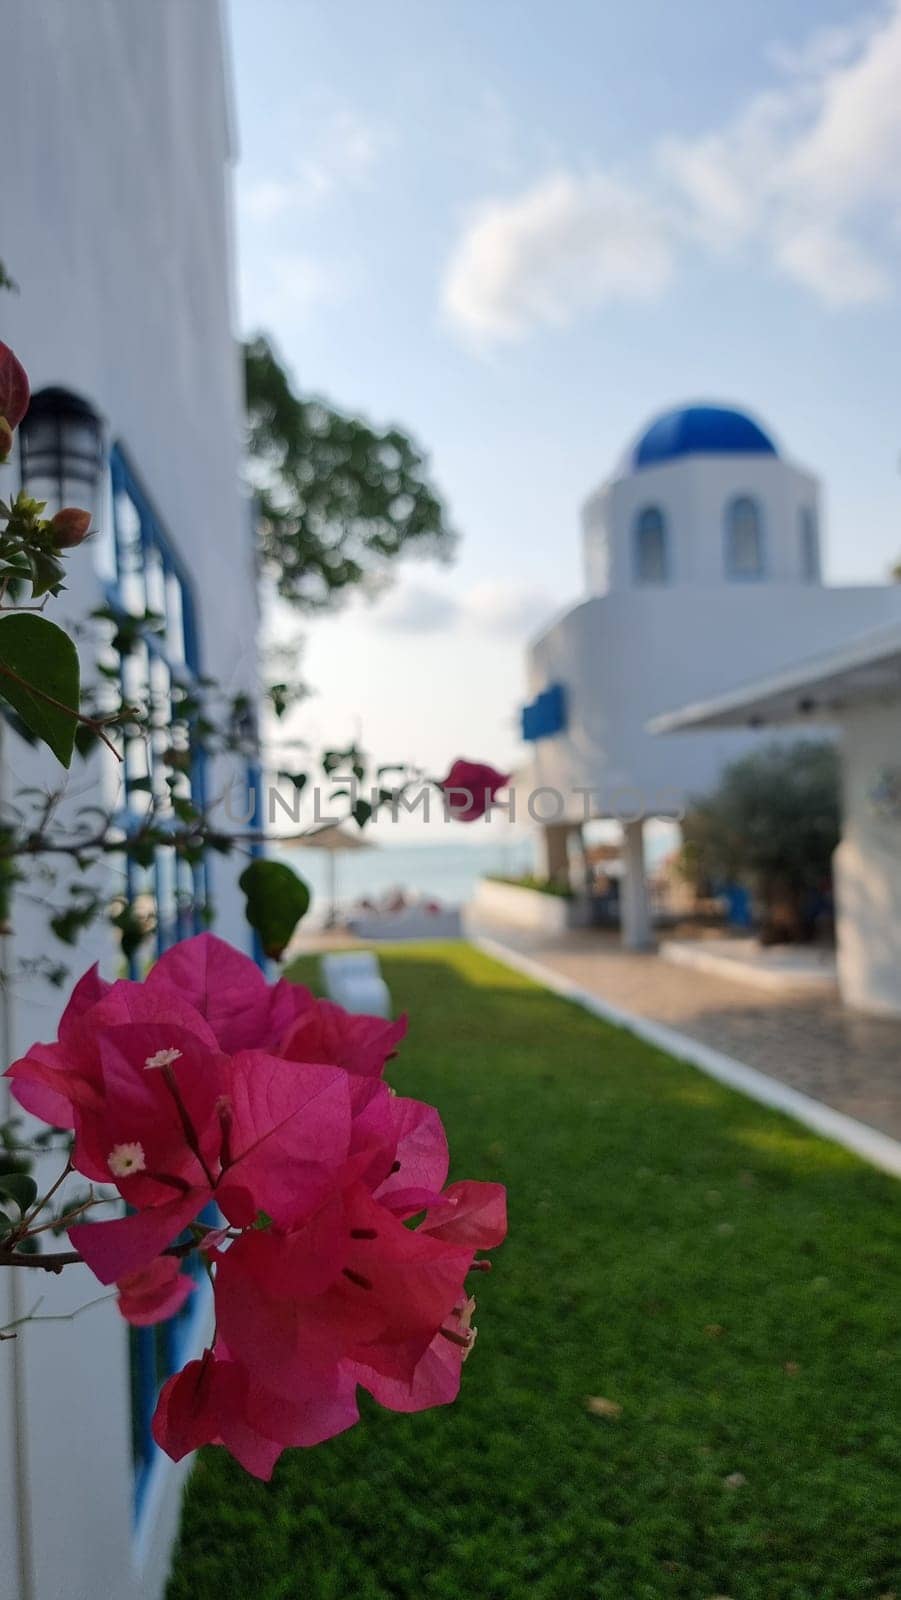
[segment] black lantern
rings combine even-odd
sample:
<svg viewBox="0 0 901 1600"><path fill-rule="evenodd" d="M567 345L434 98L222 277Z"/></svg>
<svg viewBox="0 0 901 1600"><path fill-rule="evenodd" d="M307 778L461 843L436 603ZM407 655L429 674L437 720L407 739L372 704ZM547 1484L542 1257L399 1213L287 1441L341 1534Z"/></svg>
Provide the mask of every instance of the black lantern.
<svg viewBox="0 0 901 1600"><path fill-rule="evenodd" d="M105 460L104 431L100 416L88 402L70 391L59 387L48 387L32 395L29 408L18 429L22 486L33 498L46 502L50 516L64 506L76 506L95 514Z"/></svg>

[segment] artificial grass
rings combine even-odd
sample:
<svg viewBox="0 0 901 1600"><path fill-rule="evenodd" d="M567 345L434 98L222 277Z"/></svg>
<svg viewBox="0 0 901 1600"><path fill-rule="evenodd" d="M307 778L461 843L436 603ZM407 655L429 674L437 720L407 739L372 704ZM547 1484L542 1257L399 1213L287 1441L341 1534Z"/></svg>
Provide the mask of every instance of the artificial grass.
<svg viewBox="0 0 901 1600"><path fill-rule="evenodd" d="M366 1404L358 1428L312 1451L289 1452L268 1487L246 1477L219 1449L202 1453L190 1483L169 1600L666 1600L853 1600L901 1595L901 1191L895 1181L460 944L389 950L380 959L397 1004L411 1012L410 1036L387 1074L398 1089L439 1105L450 1136L455 1175L500 1180L509 1185L511 1236L477 1286L479 1338L457 1405L409 1418ZM614 1402L619 1414L593 1415L587 1397ZM302 962L295 974L313 982L314 965Z"/></svg>

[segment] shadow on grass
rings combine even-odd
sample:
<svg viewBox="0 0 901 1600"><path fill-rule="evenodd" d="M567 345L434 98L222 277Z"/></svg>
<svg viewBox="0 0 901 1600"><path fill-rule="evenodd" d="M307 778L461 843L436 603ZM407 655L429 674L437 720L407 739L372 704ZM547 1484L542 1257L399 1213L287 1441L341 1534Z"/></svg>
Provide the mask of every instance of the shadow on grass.
<svg viewBox="0 0 901 1600"><path fill-rule="evenodd" d="M398 1089L438 1104L449 1133L455 1175L501 1180L510 1188L511 1235L479 1289L479 1341L457 1406L414 1417L395 1416L364 1402L361 1426L313 1452L288 1452L268 1487L248 1480L218 1451L206 1451L191 1483L171 1600L457 1600L462 1593L484 1600L648 1600L729 1595L735 1600L873 1600L901 1584L901 1425L898 1421L901 1223L896 1183L827 1143L462 945L378 950L396 1005L411 1011L410 1035L387 1075ZM599 1418L585 1405L590 1395L614 1401L621 1411ZM315 983L315 967L303 962L297 975Z"/></svg>

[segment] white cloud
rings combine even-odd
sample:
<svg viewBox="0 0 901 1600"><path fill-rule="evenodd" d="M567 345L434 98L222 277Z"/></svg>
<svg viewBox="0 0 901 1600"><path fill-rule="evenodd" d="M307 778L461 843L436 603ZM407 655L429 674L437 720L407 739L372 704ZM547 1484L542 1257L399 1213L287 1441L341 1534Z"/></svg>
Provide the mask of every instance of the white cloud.
<svg viewBox="0 0 901 1600"><path fill-rule="evenodd" d="M253 222L269 224L298 209L307 209L325 200L341 189L365 186L391 140L386 128L367 123L346 108L318 119L312 132L304 129L303 154L285 176L240 177L239 202L246 217Z"/></svg>
<svg viewBox="0 0 901 1600"><path fill-rule="evenodd" d="M525 638L553 614L557 602L543 590L507 581L482 580L460 596L425 585L402 583L388 591L371 612L373 626L393 632L424 634L444 633L463 628L491 637Z"/></svg>
<svg viewBox="0 0 901 1600"><path fill-rule="evenodd" d="M729 126L700 140L669 140L660 151L661 166L687 210L686 221L705 239L727 249L749 242L760 248L769 264L833 307L877 302L890 294L898 265L890 238L891 219L901 214L901 6L897 4L853 28L820 31L810 39L807 50L782 64L787 76L780 87L755 97Z"/></svg>
<svg viewBox="0 0 901 1600"><path fill-rule="evenodd" d="M465 598L465 617L471 625L492 634L524 638L551 618L557 603L543 590L505 581L483 580L471 588Z"/></svg>
<svg viewBox="0 0 901 1600"><path fill-rule="evenodd" d="M351 276L342 264L319 259L303 251L283 248L269 253L253 271L245 256L240 279L242 319L244 326L277 326L283 330L305 326L313 313L325 307L340 305L352 295L354 284Z"/></svg>
<svg viewBox="0 0 901 1600"><path fill-rule="evenodd" d="M538 324L561 325L570 322L577 312L617 299L644 299L658 295L669 279L672 252L662 217L639 193L598 172L581 177L558 171L515 199L486 204L467 229L449 264L444 290L444 305L453 322L476 338L507 340L520 338Z"/></svg>
<svg viewBox="0 0 901 1600"><path fill-rule="evenodd" d="M788 276L815 293L826 305L835 308L873 303L888 298L892 291L892 276L885 267L850 235L832 227L813 223L791 229L785 238L774 243L775 264Z"/></svg>
<svg viewBox="0 0 901 1600"><path fill-rule="evenodd" d="M843 28L816 29L799 52L772 52L780 75L774 86L751 97L727 124L694 138L668 138L651 152L644 177L627 183L596 171L584 175L558 170L511 199L491 201L469 222L450 260L443 287L443 307L460 331L488 342L521 338L541 325L561 324L610 301L653 297L663 292L681 255L693 246L715 256L735 254L797 283L831 308L876 303L890 295L897 279L901 208L901 0Z"/></svg>
<svg viewBox="0 0 901 1600"><path fill-rule="evenodd" d="M393 588L379 602L371 618L376 626L392 632L423 634L442 632L454 626L459 619L459 605L454 597L442 591L422 585L402 584Z"/></svg>

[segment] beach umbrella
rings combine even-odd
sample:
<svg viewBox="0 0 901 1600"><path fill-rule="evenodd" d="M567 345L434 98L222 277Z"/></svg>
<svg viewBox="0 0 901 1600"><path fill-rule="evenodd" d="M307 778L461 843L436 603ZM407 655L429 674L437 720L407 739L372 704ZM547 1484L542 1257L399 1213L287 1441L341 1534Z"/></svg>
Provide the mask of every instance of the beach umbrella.
<svg viewBox="0 0 901 1600"><path fill-rule="evenodd" d="M364 837L360 831L352 832L337 824L326 824L320 828L281 842L282 848L314 849L327 852L329 860L329 905L328 926L334 925L337 915L337 858L340 853L378 848L373 839Z"/></svg>

